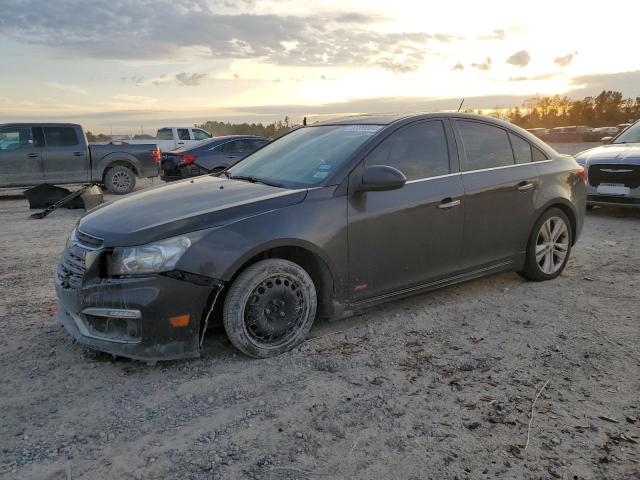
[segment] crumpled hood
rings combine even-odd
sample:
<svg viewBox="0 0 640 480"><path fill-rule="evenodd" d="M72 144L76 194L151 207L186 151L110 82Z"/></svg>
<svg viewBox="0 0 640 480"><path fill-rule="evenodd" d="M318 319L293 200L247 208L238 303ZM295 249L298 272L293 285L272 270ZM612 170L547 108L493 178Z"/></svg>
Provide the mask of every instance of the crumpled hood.
<svg viewBox="0 0 640 480"><path fill-rule="evenodd" d="M140 245L181 234L227 224L253 215L299 203L305 198L307 190L291 190L264 185L209 176L203 176L178 182L146 190L126 197L94 210L81 219L79 229L83 232L104 239L105 246L109 247L135 245Z"/></svg>
<svg viewBox="0 0 640 480"><path fill-rule="evenodd" d="M632 144L615 144L603 145L580 153L574 158L584 166L586 162L590 165L594 163L623 163L640 164L640 144L636 143Z"/></svg>

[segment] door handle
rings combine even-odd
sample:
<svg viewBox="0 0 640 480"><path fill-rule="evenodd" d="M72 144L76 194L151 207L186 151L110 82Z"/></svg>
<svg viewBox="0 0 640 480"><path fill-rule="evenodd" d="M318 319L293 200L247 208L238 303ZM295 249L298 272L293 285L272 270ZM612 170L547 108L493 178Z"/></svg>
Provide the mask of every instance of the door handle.
<svg viewBox="0 0 640 480"><path fill-rule="evenodd" d="M451 198L447 198L443 200L442 201L438 206L439 209L450 209L458 206L462 203L461 202L460 200L452 200Z"/></svg>
<svg viewBox="0 0 640 480"><path fill-rule="evenodd" d="M83 156L84 154L84 152L73 152L73 156Z"/></svg>
<svg viewBox="0 0 640 480"><path fill-rule="evenodd" d="M535 184L530 182L523 182L518 185L517 190L521 192L526 192L535 188Z"/></svg>
<svg viewBox="0 0 640 480"><path fill-rule="evenodd" d="M40 155L37 153L30 153L26 155L28 156L26 157L33 158L38 158Z"/></svg>

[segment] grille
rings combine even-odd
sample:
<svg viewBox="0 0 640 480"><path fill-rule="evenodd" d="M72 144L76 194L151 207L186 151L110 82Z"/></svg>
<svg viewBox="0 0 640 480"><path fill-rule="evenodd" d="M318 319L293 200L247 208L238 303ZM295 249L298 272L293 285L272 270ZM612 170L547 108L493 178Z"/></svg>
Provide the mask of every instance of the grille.
<svg viewBox="0 0 640 480"><path fill-rule="evenodd" d="M100 249L103 245L103 240L99 238L93 236L80 231L81 230L76 230L76 239L78 243L81 246L87 249Z"/></svg>
<svg viewBox="0 0 640 480"><path fill-rule="evenodd" d="M81 287L86 267L84 257L86 250L77 244L71 244L64 252L57 268L57 277L61 286L66 289L77 289Z"/></svg>
<svg viewBox="0 0 640 480"><path fill-rule="evenodd" d="M588 180L591 185L596 187L602 183L620 184L633 189L640 186L640 165L620 164L597 164L589 167Z"/></svg>

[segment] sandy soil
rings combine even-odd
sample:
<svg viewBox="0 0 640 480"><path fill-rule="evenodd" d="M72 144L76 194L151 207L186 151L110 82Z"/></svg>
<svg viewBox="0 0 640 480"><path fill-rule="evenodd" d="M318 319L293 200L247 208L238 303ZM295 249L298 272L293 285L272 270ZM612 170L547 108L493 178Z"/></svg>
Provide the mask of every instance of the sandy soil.
<svg viewBox="0 0 640 480"><path fill-rule="evenodd" d="M0 477L44 479L146 478L225 479L363 478L448 479L512 478L525 479L640 479L640 211L605 208L588 211L585 228L564 274L553 282L527 283L515 274L502 274L391 304L363 316L313 327L311 338L293 352L269 360L253 360L236 353L219 329L207 335L203 358L194 361L162 363L153 367L89 351L75 344L55 321L54 265L80 212L63 210L42 221L29 220L26 200L0 195Z"/></svg>

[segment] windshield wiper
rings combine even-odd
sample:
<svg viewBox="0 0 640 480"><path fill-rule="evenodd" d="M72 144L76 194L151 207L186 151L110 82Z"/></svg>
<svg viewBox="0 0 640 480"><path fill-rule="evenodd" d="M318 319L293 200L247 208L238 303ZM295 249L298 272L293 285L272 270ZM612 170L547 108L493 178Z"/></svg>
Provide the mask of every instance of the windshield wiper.
<svg viewBox="0 0 640 480"><path fill-rule="evenodd" d="M251 183L259 183L270 186L281 188L283 188L283 185L278 183L268 181L252 176L237 175L231 176L228 175L228 178L235 180L240 180L247 181Z"/></svg>

